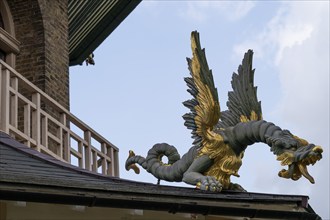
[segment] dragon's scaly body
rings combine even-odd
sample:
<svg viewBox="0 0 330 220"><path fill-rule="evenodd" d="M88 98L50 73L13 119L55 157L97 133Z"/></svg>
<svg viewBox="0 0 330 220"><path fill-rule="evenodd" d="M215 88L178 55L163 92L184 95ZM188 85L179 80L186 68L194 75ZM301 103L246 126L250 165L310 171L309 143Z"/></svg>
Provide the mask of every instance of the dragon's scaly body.
<svg viewBox="0 0 330 220"><path fill-rule="evenodd" d="M238 171L242 163L242 157L247 146L258 142L262 142L270 146L271 150L277 157L281 164L289 166L288 170L283 169L279 173L279 177L290 178L297 181L302 175L314 184L314 180L307 171L307 165L313 164L322 157L322 148L297 137L275 125L262 119L261 104L257 99L256 90L253 83L254 69L252 69L252 60L253 52L250 50L246 53L242 62L238 69L238 74L234 73L232 81L233 91L229 92L228 110L221 112L217 91L214 85L212 72L208 67L204 50L200 46L198 32L192 32L192 41L193 59L187 59L190 72L192 77L184 78L188 86L188 91L194 98L183 103L191 112L184 115L185 125L192 130L193 144L189 151L180 158L176 148L165 143L154 145L149 151L146 158L136 155L131 151L126 163L126 170L132 168L138 173L138 168L134 165L137 163L160 180L173 181L183 181L204 190L219 191L223 189L244 190L240 185L231 183L230 179L231 175L238 176ZM163 155L168 157L168 164L164 164L161 159Z"/></svg>

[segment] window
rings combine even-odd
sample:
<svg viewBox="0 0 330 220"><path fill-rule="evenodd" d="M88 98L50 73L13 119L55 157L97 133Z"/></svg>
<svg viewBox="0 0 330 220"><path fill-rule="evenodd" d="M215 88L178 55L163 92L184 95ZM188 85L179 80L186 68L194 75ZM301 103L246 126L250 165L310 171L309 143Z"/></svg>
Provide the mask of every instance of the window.
<svg viewBox="0 0 330 220"><path fill-rule="evenodd" d="M0 0L0 59L5 61L8 64L13 67L15 67L15 60L16 56L19 52L19 43L20 42L15 39L15 35L14 24L10 10L6 0Z"/></svg>

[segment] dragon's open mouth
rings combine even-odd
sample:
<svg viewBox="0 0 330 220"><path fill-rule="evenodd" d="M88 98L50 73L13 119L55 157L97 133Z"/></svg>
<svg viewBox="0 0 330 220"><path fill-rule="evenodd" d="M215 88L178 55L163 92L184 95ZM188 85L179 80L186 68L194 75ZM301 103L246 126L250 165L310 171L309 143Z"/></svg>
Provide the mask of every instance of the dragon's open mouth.
<svg viewBox="0 0 330 220"><path fill-rule="evenodd" d="M315 183L314 178L310 175L308 171L307 166L311 164L313 165L319 160L322 158L322 154L323 150L320 146L314 146L305 158L302 159L295 162L293 162L294 160L294 155L290 153L286 153L283 155L281 155L277 158L282 161L282 165L288 165L288 170L283 169L279 172L278 176L285 178L290 178L293 180L297 180L302 176L303 176L307 179L313 184Z"/></svg>

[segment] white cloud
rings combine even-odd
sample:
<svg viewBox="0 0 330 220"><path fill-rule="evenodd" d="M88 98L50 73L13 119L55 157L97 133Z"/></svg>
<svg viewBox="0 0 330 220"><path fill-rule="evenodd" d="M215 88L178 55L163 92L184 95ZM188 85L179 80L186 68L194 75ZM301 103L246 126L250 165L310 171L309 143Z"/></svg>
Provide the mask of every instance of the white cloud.
<svg viewBox="0 0 330 220"><path fill-rule="evenodd" d="M233 21L238 20L244 17L254 8L255 4L255 2L249 1L244 1L236 2L230 1L226 1L222 3L224 7L221 8L221 4L220 6L221 12L224 13L225 17L229 20Z"/></svg>
<svg viewBox="0 0 330 220"><path fill-rule="evenodd" d="M312 2L284 2L274 17L270 20L265 28L257 35L251 35L255 37L233 47L236 55L240 56L250 47L256 48L259 57L263 57L267 50L268 55L270 52L275 54L275 64L278 64L282 58L283 53L286 48L290 48L296 45L300 45L311 36L314 30L314 26L318 24L321 20L319 12L323 10L325 15L326 13L327 7L321 6L324 4L316 4Z"/></svg>
<svg viewBox="0 0 330 220"><path fill-rule="evenodd" d="M312 1L308 2L293 1L291 2L284 2L275 17L270 20L265 28L244 42L234 47L234 52L236 56L241 56L247 48L253 48L258 56L263 62L272 63L279 75L280 86L277 92L281 92L281 98L273 114L278 116L279 125L287 128L297 135L310 141L323 146L324 150L323 159L317 163L314 167L310 167L310 173L315 176L316 184L312 186L303 181L299 181L293 184L288 184L284 187L288 192L300 194L304 193L309 195L311 199L311 206L324 218L329 218L329 153L328 149L329 145L329 58L329 1L317 2ZM279 192L283 192L282 188ZM305 190L302 192L298 190Z"/></svg>
<svg viewBox="0 0 330 220"><path fill-rule="evenodd" d="M272 18L265 28L253 38L246 41L234 47L234 53L240 57L247 48L252 48L257 52L258 58L268 62L272 62L278 73L284 97L281 101L282 108L277 110L282 113L286 120L295 120L295 122L304 123L297 112L305 112L302 118L307 119L316 118L320 115L324 115L329 116L329 99L329 6L329 2L321 2L317 3L309 2L285 2L274 18ZM321 108L312 110L312 106L324 106ZM315 112L324 113L315 116ZM328 126L328 121L322 120ZM310 108L310 112L305 111Z"/></svg>
<svg viewBox="0 0 330 220"><path fill-rule="evenodd" d="M195 21L202 22L206 20L207 19L207 15L204 10L208 7L208 6L207 2L202 2L204 1L199 2L199 1L197 2L187 2L187 7L186 11L181 12L180 16L181 15L184 18L189 19L187 20L191 19Z"/></svg>
<svg viewBox="0 0 330 220"><path fill-rule="evenodd" d="M186 10L181 12L180 15L187 20L191 20L199 22L203 22L211 19L210 15L217 15L223 17L229 21L236 21L246 16L251 10L255 6L255 2L251 1L241 1L237 2L227 1L207 1L191 1L187 2L187 6Z"/></svg>
<svg viewBox="0 0 330 220"><path fill-rule="evenodd" d="M288 10L278 18L272 20L271 25L269 38L272 38L267 42L272 42L276 45L274 53L275 57L274 63L278 70L281 87L283 91L283 97L280 103L280 107L277 111L285 121L291 122L302 128L308 128L314 122L319 124L318 128L314 128L312 132L316 134L328 134L323 131L329 131L329 6L329 2L323 4L293 2L284 5ZM323 138L324 136L317 139Z"/></svg>
<svg viewBox="0 0 330 220"><path fill-rule="evenodd" d="M284 29L279 32L278 38L279 44L280 47L275 60L276 64L281 61L283 53L286 48L290 48L296 45L300 45L301 44L307 39L310 37L313 30L313 27L310 25L304 25L298 24L296 25L290 25L282 27Z"/></svg>

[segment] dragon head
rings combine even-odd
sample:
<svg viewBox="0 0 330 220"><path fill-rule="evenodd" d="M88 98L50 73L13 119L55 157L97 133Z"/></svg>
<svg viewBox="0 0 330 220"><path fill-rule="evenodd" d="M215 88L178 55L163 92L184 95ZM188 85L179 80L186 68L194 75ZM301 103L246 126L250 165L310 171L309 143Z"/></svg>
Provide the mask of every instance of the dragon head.
<svg viewBox="0 0 330 220"><path fill-rule="evenodd" d="M322 154L323 150L322 147L312 144L308 143L307 141L296 136L293 136L294 140L296 140L296 145L291 145L290 149L285 148L282 153L277 156L277 160L281 161L282 166L288 165L288 169L283 169L279 172L278 176L285 178L290 178L293 180L298 180L302 175L306 178L313 184L315 183L314 179L309 173L307 167L309 164L313 165L322 158Z"/></svg>

